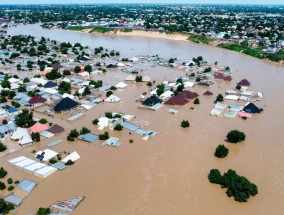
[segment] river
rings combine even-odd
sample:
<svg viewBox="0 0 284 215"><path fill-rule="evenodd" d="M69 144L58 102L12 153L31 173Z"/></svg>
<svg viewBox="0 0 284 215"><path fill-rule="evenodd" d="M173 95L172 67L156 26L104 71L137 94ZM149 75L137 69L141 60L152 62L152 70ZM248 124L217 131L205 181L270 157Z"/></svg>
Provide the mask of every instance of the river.
<svg viewBox="0 0 284 215"><path fill-rule="evenodd" d="M57 123L69 128L80 128L84 125L92 129L93 133L99 133L90 121L107 111L117 111L126 112L137 116L136 122L147 124L147 128L158 131L158 135L147 142L143 141L140 136L130 135L125 131L119 134L111 132L115 136L119 136L123 144L118 148L101 148L95 145L80 142L72 143L65 143L52 148L57 151L70 151L77 150L81 156L80 160L71 167L61 172L56 173L45 180L40 180L34 177L40 184L18 209L19 214L27 214L33 212L40 207L45 207L57 200L67 199L80 195L87 196L81 205L71 214L90 215L96 214L105 215L166 215L184 215L188 214L201 215L212 214L225 215L229 214L236 215L266 215L270 214L277 215L283 214L284 208L284 152L283 135L284 116L283 112L284 102L284 67L269 63L235 52L218 48L185 42L153 38L81 33L72 31L42 29L39 25L21 25L7 30L10 35L27 34L38 37L44 36L54 40L69 42L73 43L78 42L93 48L101 46L120 51L123 57L132 57L136 55L157 54L164 58L176 57L182 59L188 59L199 56L212 63L216 61L231 68L233 72L233 83L216 82L210 90L215 93L211 98L200 97L201 103L194 111L187 110L192 104L177 108L179 112L176 116L168 114L165 107L158 111L154 112L137 109L134 99L148 89L145 85L135 84L129 84L126 91L120 91L116 93L123 101L116 104L102 104L88 112L88 116L68 125L65 120L55 119ZM213 102L217 93L223 93L227 89L235 87L236 83L245 77L253 83L250 89L264 92L265 99L256 104L264 108L264 112L250 120L233 119L224 117L210 117L209 113L213 106ZM210 184L207 178L208 173L213 167L225 171L230 168L245 176L259 186L259 194L255 197L249 199L248 203L238 203L226 196L225 191L218 186ZM246 142L238 144L227 144L230 150L229 156L224 159L216 159L213 154L216 145L223 144L227 132L233 129L244 131L247 135ZM1 160L1 165L8 169L12 176L17 178L32 177L25 173L8 166L6 160L22 154L30 156L31 148L21 151ZM154 73L160 74L155 76L161 82L164 78L163 72L172 77L177 77L183 72L177 71L171 72L165 69L158 67L149 69L145 72L148 76ZM183 119L188 119L191 123L190 129L184 130L179 125ZM105 81L114 79L111 71L102 77ZM202 87L197 87L193 89L201 95L206 89ZM47 141L34 145L35 150L41 148ZM65 140L66 133L55 137ZM127 143L130 138L135 139L133 144Z"/></svg>

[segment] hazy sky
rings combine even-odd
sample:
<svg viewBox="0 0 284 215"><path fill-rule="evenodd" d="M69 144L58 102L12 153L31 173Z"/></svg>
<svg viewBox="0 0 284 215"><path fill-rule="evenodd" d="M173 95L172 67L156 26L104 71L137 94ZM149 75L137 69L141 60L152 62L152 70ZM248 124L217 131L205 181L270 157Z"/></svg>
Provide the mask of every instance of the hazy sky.
<svg viewBox="0 0 284 215"><path fill-rule="evenodd" d="M284 5L284 1L282 0L248 0L244 1L236 0L0 0L0 4L49 4L78 3L178 3L199 4L219 4L217 3L226 4L275 4L279 4Z"/></svg>

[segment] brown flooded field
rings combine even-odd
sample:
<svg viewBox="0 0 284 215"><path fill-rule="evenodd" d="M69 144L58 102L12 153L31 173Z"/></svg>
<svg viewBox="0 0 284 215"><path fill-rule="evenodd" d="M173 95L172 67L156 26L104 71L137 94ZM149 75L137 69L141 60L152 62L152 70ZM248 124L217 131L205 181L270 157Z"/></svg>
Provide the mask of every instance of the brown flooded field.
<svg viewBox="0 0 284 215"><path fill-rule="evenodd" d="M209 89L215 94L209 98L202 95L208 88L197 86L189 90L197 92L200 96L200 105L195 105L191 102L182 107L173 107L179 111L176 115L168 114L168 105L157 111L152 111L137 109L137 103L135 99L143 93L151 89L144 84L128 83L126 90L119 90L115 93L122 101L114 104L102 103L86 112L85 116L73 122L68 122L57 117L49 120L62 126L67 130L62 134L58 135L0 159L0 164L9 171L9 176L15 179L29 178L40 183L35 190L28 196L17 210L18 214L27 214L35 212L37 208L48 206L55 201L83 195L87 198L70 214L83 215L136 215L195 214L199 215L208 214L236 215L267 214L279 215L283 214L284 204L284 173L283 163L284 159L283 132L284 117L283 113L284 99L283 82L284 78L283 67L270 64L236 53L220 49L181 42L148 38L130 39L126 42L128 37L106 36L104 42L114 44L120 42L121 49L113 48L121 51L123 56L133 57L129 54L151 54L155 52L164 57L176 56L183 59L187 59L201 55L208 61L230 66L233 72L233 83L218 81ZM86 126L93 132L97 134L102 133L91 122L96 118L103 116L106 111L120 112L137 116L131 121L141 125L145 125L145 129L158 131L158 135L145 142L139 135L124 130L120 132L110 131L111 136L119 137L122 144L119 148L106 147L99 147L100 142L93 144L79 141L73 142L66 142L66 136L70 129ZM234 88L237 82L242 78L246 78L252 82L251 90L262 91L265 96L265 100L255 103L265 111L249 120L243 120L239 118L215 117L208 116L218 93L223 93L230 88ZM9 166L6 161L20 155L32 157L31 151L40 149L50 142L60 138L64 142L51 149L60 152L72 152L76 150L82 157L74 165L62 171L57 172L43 180ZM226 172L230 167L259 186L259 194L255 197L249 199L248 203L238 203L226 196L225 191L218 186L209 183L207 176L211 168L216 168ZM181 71L157 66L153 68L149 67L144 73L158 82L179 77L185 73ZM246 132L247 138L245 142L238 144L229 144L224 142L227 131L237 129ZM107 83L116 84L127 75L119 71L111 71L97 77ZM80 35L75 38L89 43L93 40L99 44L102 36L88 35L84 36L80 33L68 32L66 36L66 41L73 35ZM224 159L216 159L213 154L218 144L225 144L230 150L229 156ZM191 125L189 129L180 128L181 120L189 120ZM137 41L137 49L131 51L130 46L134 47ZM40 113L35 113L35 117L41 117ZM133 144L128 143L130 139L134 140ZM144 42L143 50L140 42ZM194 106L194 110L189 109Z"/></svg>

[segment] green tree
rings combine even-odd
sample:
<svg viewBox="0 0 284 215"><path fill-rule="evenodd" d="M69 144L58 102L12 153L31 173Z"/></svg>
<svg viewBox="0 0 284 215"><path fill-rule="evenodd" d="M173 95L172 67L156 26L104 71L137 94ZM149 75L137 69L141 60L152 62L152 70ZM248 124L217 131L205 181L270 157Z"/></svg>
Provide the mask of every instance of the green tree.
<svg viewBox="0 0 284 215"><path fill-rule="evenodd" d="M0 190L2 190L6 189L6 187L5 183L4 183L0 181Z"/></svg>
<svg viewBox="0 0 284 215"><path fill-rule="evenodd" d="M51 212L50 208L39 208L36 214L37 215L49 215Z"/></svg>
<svg viewBox="0 0 284 215"><path fill-rule="evenodd" d="M108 91L106 94L106 97L108 97L112 95L114 93L112 91Z"/></svg>
<svg viewBox="0 0 284 215"><path fill-rule="evenodd" d="M101 140L105 140L109 139L109 134L106 130L104 133L99 135L99 139Z"/></svg>
<svg viewBox="0 0 284 215"><path fill-rule="evenodd" d="M79 73L81 71L81 67L80 66L76 66L74 69L75 74L76 73Z"/></svg>
<svg viewBox="0 0 284 215"><path fill-rule="evenodd" d="M218 102L223 102L224 100L223 95L222 94L218 94L216 100Z"/></svg>
<svg viewBox="0 0 284 215"><path fill-rule="evenodd" d="M137 75L135 79L136 82L142 82L142 78L143 79L141 75Z"/></svg>
<svg viewBox="0 0 284 215"><path fill-rule="evenodd" d="M181 127L185 128L190 127L190 125L189 121L185 120L184 119L181 123Z"/></svg>
<svg viewBox="0 0 284 215"><path fill-rule="evenodd" d="M82 129L80 131L80 135L83 135L91 132L90 129L86 128L87 127L82 127Z"/></svg>
<svg viewBox="0 0 284 215"><path fill-rule="evenodd" d="M71 92L71 83L63 81L59 84L58 89L59 93L62 94L66 93L70 94Z"/></svg>
<svg viewBox="0 0 284 215"><path fill-rule="evenodd" d="M32 140L36 142L39 142L40 140L40 134L37 132L33 133L31 135Z"/></svg>
<svg viewBox="0 0 284 215"><path fill-rule="evenodd" d="M195 104L200 104L200 100L198 98L194 98L196 99L192 102Z"/></svg>
<svg viewBox="0 0 284 215"><path fill-rule="evenodd" d="M15 118L15 124L19 127L27 128L32 126L33 124L34 126L35 121L33 119L33 113L30 111L26 109L23 109L21 113L18 114Z"/></svg>
<svg viewBox="0 0 284 215"><path fill-rule="evenodd" d="M89 86L86 86L84 89L83 93L82 94L83 96L90 95L91 94L91 90L90 90Z"/></svg>
<svg viewBox="0 0 284 215"><path fill-rule="evenodd" d="M92 66L88 65L87 64L84 68L84 71L86 71L90 73L92 72Z"/></svg>
<svg viewBox="0 0 284 215"><path fill-rule="evenodd" d="M230 130L232 131L228 132L227 136L225 137L227 137L227 141L232 143L236 143L241 142L245 140L246 136L243 132L236 130Z"/></svg>
<svg viewBox="0 0 284 215"><path fill-rule="evenodd" d="M219 158L223 158L227 156L229 152L229 149L223 145L219 145L216 149L214 155Z"/></svg>
<svg viewBox="0 0 284 215"><path fill-rule="evenodd" d="M0 178L4 178L7 174L7 172L2 166L0 169Z"/></svg>
<svg viewBox="0 0 284 215"><path fill-rule="evenodd" d="M114 128L114 130L119 131L123 130L123 128L122 124L116 124Z"/></svg>
<svg viewBox="0 0 284 215"><path fill-rule="evenodd" d="M5 146L1 141L0 143L0 152L2 152L6 150L7 148L6 144Z"/></svg>

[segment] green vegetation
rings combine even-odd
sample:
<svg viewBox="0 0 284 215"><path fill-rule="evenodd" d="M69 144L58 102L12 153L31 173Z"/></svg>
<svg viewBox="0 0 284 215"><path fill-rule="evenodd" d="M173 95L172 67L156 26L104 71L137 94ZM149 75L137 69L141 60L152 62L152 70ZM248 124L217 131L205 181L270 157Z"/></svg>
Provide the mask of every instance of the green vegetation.
<svg viewBox="0 0 284 215"><path fill-rule="evenodd" d="M75 129L71 130L69 134L67 136L67 140L70 141L74 141L76 137L77 138L79 136L79 132Z"/></svg>
<svg viewBox="0 0 284 215"><path fill-rule="evenodd" d="M95 27L90 31L88 32L93 33L93 32L100 33L106 33L112 31L113 31L115 30L110 28L104 27Z"/></svg>
<svg viewBox="0 0 284 215"><path fill-rule="evenodd" d="M62 77L62 76L58 70L59 69L52 69L51 72L46 74L46 78L49 80L54 80L59 78Z"/></svg>
<svg viewBox="0 0 284 215"><path fill-rule="evenodd" d="M157 85L157 91L156 91L158 96L159 96L164 93L165 89L165 85L164 84L161 84Z"/></svg>
<svg viewBox="0 0 284 215"><path fill-rule="evenodd" d="M247 202L247 200L251 197L249 196L254 196L258 194L258 189L256 185L252 183L246 178L243 176L239 176L236 172L236 171L230 169L222 176L219 170L217 169L211 169L208 178L211 183L219 184L223 188L227 188L227 189L226 193L228 197L234 197L235 201L242 202Z"/></svg>
<svg viewBox="0 0 284 215"><path fill-rule="evenodd" d="M99 122L99 120L98 119L94 119L92 122L93 125L97 125Z"/></svg>
<svg viewBox="0 0 284 215"><path fill-rule="evenodd" d="M216 100L218 102L223 102L224 100L223 95L222 94L218 94Z"/></svg>
<svg viewBox="0 0 284 215"><path fill-rule="evenodd" d="M194 98L196 99L192 102L195 104L200 104L200 100L198 98Z"/></svg>
<svg viewBox="0 0 284 215"><path fill-rule="evenodd" d="M4 199L0 199L0 213L3 214L9 214L10 210L13 210L14 209L14 205L5 201Z"/></svg>
<svg viewBox="0 0 284 215"><path fill-rule="evenodd" d="M82 127L82 129L80 131L80 135L84 135L85 134L90 133L90 129L86 128L87 127Z"/></svg>
<svg viewBox="0 0 284 215"><path fill-rule="evenodd" d="M7 181L8 184L12 184L13 183L13 179L12 178L8 178Z"/></svg>
<svg viewBox="0 0 284 215"><path fill-rule="evenodd" d="M71 26L64 28L67 30L78 31L82 31L86 29L86 27L78 26Z"/></svg>
<svg viewBox="0 0 284 215"><path fill-rule="evenodd" d="M70 94L71 92L71 83L62 81L59 85L58 88L59 93L62 94L66 93Z"/></svg>
<svg viewBox="0 0 284 215"><path fill-rule="evenodd" d="M141 75L137 75L135 79L136 82L142 82L142 78L143 79Z"/></svg>
<svg viewBox="0 0 284 215"><path fill-rule="evenodd" d="M0 190L2 190L6 189L6 187L5 183L4 183L0 181Z"/></svg>
<svg viewBox="0 0 284 215"><path fill-rule="evenodd" d="M30 111L26 109L23 109L21 113L18 114L15 118L15 123L18 127L27 128L32 126L33 124L34 126L35 121L33 119L33 112Z"/></svg>
<svg viewBox="0 0 284 215"><path fill-rule="evenodd" d="M128 32L132 32L132 29L128 28L123 28L125 29L121 29L121 32L127 33Z"/></svg>
<svg viewBox="0 0 284 215"><path fill-rule="evenodd" d="M73 165L75 162L70 159L71 160L69 160L64 164L67 165Z"/></svg>
<svg viewBox="0 0 284 215"><path fill-rule="evenodd" d="M123 128L122 124L116 124L114 128L114 130L119 131L123 130Z"/></svg>
<svg viewBox="0 0 284 215"><path fill-rule="evenodd" d="M7 174L7 172L2 166L0 169L0 178L4 178Z"/></svg>
<svg viewBox="0 0 284 215"><path fill-rule="evenodd" d="M208 44L212 41L211 39L204 36L198 35L196 35L190 34L188 38L188 40L195 43L199 43Z"/></svg>
<svg viewBox="0 0 284 215"><path fill-rule="evenodd" d="M8 187L7 190L10 191L14 190L14 186L12 185Z"/></svg>
<svg viewBox="0 0 284 215"><path fill-rule="evenodd" d="M106 97L108 97L112 95L114 93L112 91L108 91L106 94Z"/></svg>
<svg viewBox="0 0 284 215"><path fill-rule="evenodd" d="M185 128L190 127L190 125L189 121L185 120L184 119L181 123L181 127Z"/></svg>
<svg viewBox="0 0 284 215"><path fill-rule="evenodd" d="M99 135L99 139L101 140L105 140L109 139L109 134L106 130L104 133Z"/></svg>
<svg viewBox="0 0 284 215"><path fill-rule="evenodd" d="M0 152L2 152L6 150L7 148L6 144L5 146L1 141L0 143Z"/></svg>
<svg viewBox="0 0 284 215"><path fill-rule="evenodd" d="M216 149L214 155L219 158L224 158L228 155L229 151L229 149L223 145L219 145Z"/></svg>
<svg viewBox="0 0 284 215"><path fill-rule="evenodd" d="M32 133L31 136L32 140L36 142L39 142L40 140L40 135L37 131L36 133Z"/></svg>
<svg viewBox="0 0 284 215"><path fill-rule="evenodd" d="M227 137L227 141L232 143L236 143L241 142L245 140L246 136L243 132L236 130L230 130L232 131L228 132L227 136L225 137Z"/></svg>
<svg viewBox="0 0 284 215"><path fill-rule="evenodd" d="M39 208L36 214L37 215L49 215L51 212L50 208Z"/></svg>

